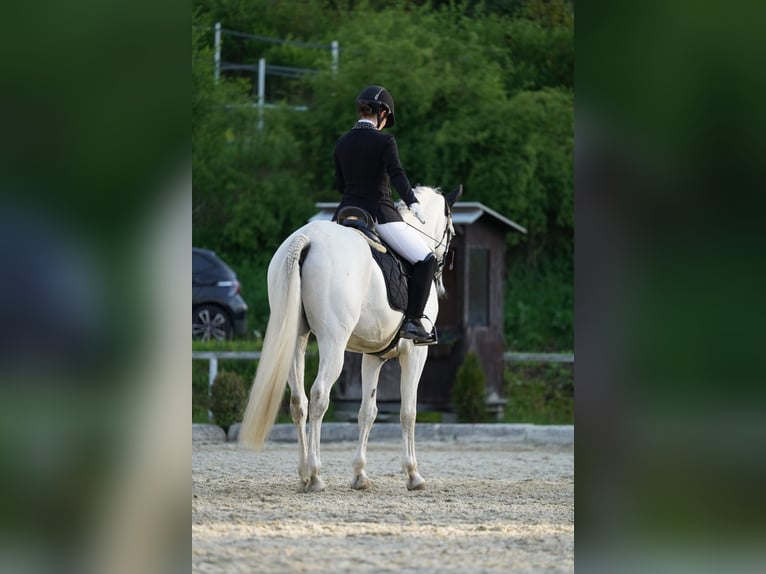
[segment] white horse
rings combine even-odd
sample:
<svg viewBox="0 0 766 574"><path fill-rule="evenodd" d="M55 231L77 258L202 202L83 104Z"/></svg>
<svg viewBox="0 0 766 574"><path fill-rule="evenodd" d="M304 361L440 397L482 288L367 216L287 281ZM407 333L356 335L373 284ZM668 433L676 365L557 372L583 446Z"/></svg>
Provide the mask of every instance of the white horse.
<svg viewBox="0 0 766 574"><path fill-rule="evenodd" d="M320 444L321 423L329 405L331 387L341 374L345 349L362 354L362 399L358 416L359 442L353 465L352 489L365 489L370 485L365 471L368 436L377 414L376 391L380 369L389 358L398 357L401 368L401 397L400 418L403 436L402 467L410 490L424 488L425 481L418 471L414 443L418 385L427 357L427 346L415 346L410 340L400 338L393 348L381 356L373 354L385 350L398 336L404 314L389 307L383 274L371 255L369 243L355 230L327 221L314 221L298 229L283 242L274 255L268 268L268 290L270 314L259 365L239 433L239 441L260 451L272 427L282 401L286 380L291 390L290 413L297 430L300 455L298 470L304 492L323 490L325 485L321 477ZM427 223L421 224L401 201L399 209L405 221L420 231L437 257L438 265L425 313L435 323L438 312L437 296L444 294L441 272L454 230L450 208L462 192L462 185L447 196L430 187L419 187L415 190ZM305 352L311 331L315 334L319 351L318 373L311 389L310 403L304 390ZM309 420L308 437L306 431L307 413Z"/></svg>

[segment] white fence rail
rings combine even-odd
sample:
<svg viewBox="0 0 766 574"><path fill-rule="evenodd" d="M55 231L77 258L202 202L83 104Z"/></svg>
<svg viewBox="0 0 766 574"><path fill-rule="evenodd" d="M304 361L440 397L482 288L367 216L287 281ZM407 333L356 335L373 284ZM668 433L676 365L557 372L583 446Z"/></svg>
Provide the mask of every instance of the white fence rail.
<svg viewBox="0 0 766 574"><path fill-rule="evenodd" d="M574 354L568 353L549 353L515 352L507 352L503 355L505 362L546 363L574 363Z"/></svg>

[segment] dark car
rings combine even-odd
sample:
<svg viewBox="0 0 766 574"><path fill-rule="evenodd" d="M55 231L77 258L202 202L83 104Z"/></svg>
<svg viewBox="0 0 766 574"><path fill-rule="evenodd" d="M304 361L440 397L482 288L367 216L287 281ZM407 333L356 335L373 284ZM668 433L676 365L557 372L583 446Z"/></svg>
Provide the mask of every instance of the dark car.
<svg viewBox="0 0 766 574"><path fill-rule="evenodd" d="M192 333L193 339L209 340L214 339L222 340L244 335L247 329L246 311L247 305L240 295L240 284L235 273L212 251L193 247L193 297L193 310Z"/></svg>

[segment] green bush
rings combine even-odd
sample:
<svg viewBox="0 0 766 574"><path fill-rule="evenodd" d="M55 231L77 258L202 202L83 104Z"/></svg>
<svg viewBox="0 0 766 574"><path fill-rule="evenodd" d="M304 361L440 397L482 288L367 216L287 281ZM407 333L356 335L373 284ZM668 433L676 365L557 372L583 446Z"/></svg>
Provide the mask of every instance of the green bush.
<svg viewBox="0 0 766 574"><path fill-rule="evenodd" d="M486 420L486 378L479 361L478 355L473 351L468 353L463 364L458 369L451 395L451 402L460 422L481 422Z"/></svg>
<svg viewBox="0 0 766 574"><path fill-rule="evenodd" d="M574 424L574 366L570 364L516 364L508 367L505 374L507 405L505 411L504 422L540 424Z"/></svg>
<svg viewBox="0 0 766 574"><path fill-rule="evenodd" d="M209 395L209 373L207 361L192 361L192 423L208 423Z"/></svg>
<svg viewBox="0 0 766 574"><path fill-rule="evenodd" d="M208 423L208 408L210 410L209 361L205 359L192 360L192 423ZM260 341L241 340L237 341L212 341L192 341L192 351L251 351L260 349ZM219 372L237 373L245 382L246 394L252 383L257 365L257 361L247 360L226 359L218 361Z"/></svg>
<svg viewBox="0 0 766 574"><path fill-rule="evenodd" d="M239 422L246 402L246 386L242 376L233 372L223 371L218 373L212 385L210 401L210 409L213 415L215 423L227 430L234 422Z"/></svg>
<svg viewBox="0 0 766 574"><path fill-rule="evenodd" d="M573 279L574 269L571 257L562 257L538 261L535 265L525 263L523 252L517 251L514 256L509 258L505 286L505 345L507 349L520 350L532 350L540 352L557 352L574 348L574 290Z"/></svg>

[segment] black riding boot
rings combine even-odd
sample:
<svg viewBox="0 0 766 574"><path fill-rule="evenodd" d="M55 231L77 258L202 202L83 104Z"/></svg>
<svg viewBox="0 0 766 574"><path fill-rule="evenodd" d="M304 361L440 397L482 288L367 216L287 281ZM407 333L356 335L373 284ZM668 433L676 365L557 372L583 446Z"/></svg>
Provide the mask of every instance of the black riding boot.
<svg viewBox="0 0 766 574"><path fill-rule="evenodd" d="M412 339L416 345L428 345L437 343L437 338L435 330L430 332L426 330L421 321L424 316L423 312L429 296L436 266L436 257L432 254L425 259L413 265L412 275L409 281L408 300L408 307L405 321L400 333L401 338Z"/></svg>

